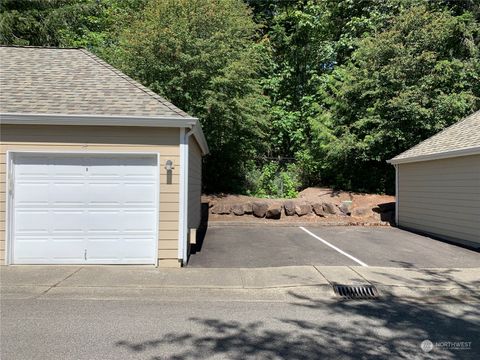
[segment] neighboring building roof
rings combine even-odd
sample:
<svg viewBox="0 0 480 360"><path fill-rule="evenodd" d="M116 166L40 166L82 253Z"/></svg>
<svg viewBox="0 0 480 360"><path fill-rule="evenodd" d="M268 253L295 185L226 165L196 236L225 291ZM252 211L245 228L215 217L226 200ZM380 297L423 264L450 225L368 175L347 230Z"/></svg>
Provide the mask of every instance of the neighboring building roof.
<svg viewBox="0 0 480 360"><path fill-rule="evenodd" d="M86 125L138 126L196 127L195 135L204 153L209 153L198 119L192 117L163 98L84 49L4 46L0 46L0 115L3 123Z"/></svg>
<svg viewBox="0 0 480 360"><path fill-rule="evenodd" d="M84 49L76 49L0 46L0 53L1 62L0 71L0 107L2 113L17 113L103 115L189 117L186 113L150 90L127 76Z"/></svg>
<svg viewBox="0 0 480 360"><path fill-rule="evenodd" d="M390 160L388 162L394 164L423 161L476 154L480 154L480 111L478 111L436 134Z"/></svg>

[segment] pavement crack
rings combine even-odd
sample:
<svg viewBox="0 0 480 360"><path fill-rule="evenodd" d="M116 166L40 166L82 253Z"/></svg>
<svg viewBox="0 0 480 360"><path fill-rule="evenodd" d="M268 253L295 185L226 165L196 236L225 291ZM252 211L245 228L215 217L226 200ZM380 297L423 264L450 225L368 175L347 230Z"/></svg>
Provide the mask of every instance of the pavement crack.
<svg viewBox="0 0 480 360"><path fill-rule="evenodd" d="M372 283L360 273L353 268L354 267L348 266L349 270L350 269L362 278L368 283L372 285L375 285Z"/></svg>
<svg viewBox="0 0 480 360"><path fill-rule="evenodd" d="M56 283L32 299L37 299L48 293L50 290L56 287L63 282L79 272L79 271L83 269L83 267L81 267L79 268Z"/></svg>
<svg viewBox="0 0 480 360"><path fill-rule="evenodd" d="M313 264L313 268L326 280L329 284L333 286L332 282L314 265Z"/></svg>
<svg viewBox="0 0 480 360"><path fill-rule="evenodd" d="M244 278L242 269L240 269L239 274L243 290L244 289L246 288L245 284L245 280Z"/></svg>

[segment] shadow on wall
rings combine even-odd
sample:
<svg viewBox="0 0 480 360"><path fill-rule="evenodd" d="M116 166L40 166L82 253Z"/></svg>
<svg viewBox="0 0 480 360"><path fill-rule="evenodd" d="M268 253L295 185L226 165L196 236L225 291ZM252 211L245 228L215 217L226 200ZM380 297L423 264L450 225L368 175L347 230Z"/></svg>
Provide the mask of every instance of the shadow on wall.
<svg viewBox="0 0 480 360"><path fill-rule="evenodd" d="M190 251L190 255L194 254L201 251L208 227L209 209L209 203L207 202L202 202L201 205L201 222L199 228L197 229L196 240L196 244L192 244Z"/></svg>
<svg viewBox="0 0 480 360"><path fill-rule="evenodd" d="M168 333L165 337L137 342L121 340L114 344L118 347L122 347L143 359L148 351L151 360L166 359L201 359L215 357L237 360L252 359L286 359L290 360L345 359L388 359L392 358L415 359L477 359L480 352L480 309L478 305L480 294L474 294L473 300L447 299L441 304L437 303L419 302L396 297L384 296L382 300L372 301L329 301L316 299L290 291L292 301L287 306L295 307L299 314L306 312L308 320L300 320L296 318L282 318L281 313L267 326L263 321L247 322L233 321L211 318L189 318L192 323L202 328L196 333ZM427 339L433 342L471 342L471 348L462 350L435 346L430 352L424 352L420 347L421 342ZM450 277L452 273L446 272L443 277L432 281L440 284ZM445 304L457 304L454 310ZM475 284L480 285L480 279Z"/></svg>

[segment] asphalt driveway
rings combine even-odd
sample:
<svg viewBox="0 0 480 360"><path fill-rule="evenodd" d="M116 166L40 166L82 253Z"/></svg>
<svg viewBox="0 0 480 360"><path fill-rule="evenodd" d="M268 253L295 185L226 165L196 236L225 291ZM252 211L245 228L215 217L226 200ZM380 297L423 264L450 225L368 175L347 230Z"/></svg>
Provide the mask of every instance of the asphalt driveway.
<svg viewBox="0 0 480 360"><path fill-rule="evenodd" d="M241 226L226 226L212 225L207 231L201 247L192 254L189 261L189 266L218 268L237 267L269 267L303 265L342 266L423 267L449 267L480 267L480 253L430 238L395 228L387 227L307 226L303 228L298 226L288 226L284 227L263 225Z"/></svg>

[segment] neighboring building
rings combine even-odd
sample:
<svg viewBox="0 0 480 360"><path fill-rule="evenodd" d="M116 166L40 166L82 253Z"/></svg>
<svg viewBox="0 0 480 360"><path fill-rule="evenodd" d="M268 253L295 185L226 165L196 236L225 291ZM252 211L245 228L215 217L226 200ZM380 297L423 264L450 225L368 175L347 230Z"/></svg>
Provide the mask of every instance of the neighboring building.
<svg viewBox="0 0 480 360"><path fill-rule="evenodd" d="M200 226L201 157L209 152L199 121L90 53L82 49L68 49L1 46L0 51L0 196L0 264L149 264L163 266L178 266L187 260L189 231Z"/></svg>
<svg viewBox="0 0 480 360"><path fill-rule="evenodd" d="M396 167L396 223L401 227L418 231L451 241L480 249L480 110L388 161Z"/></svg>

